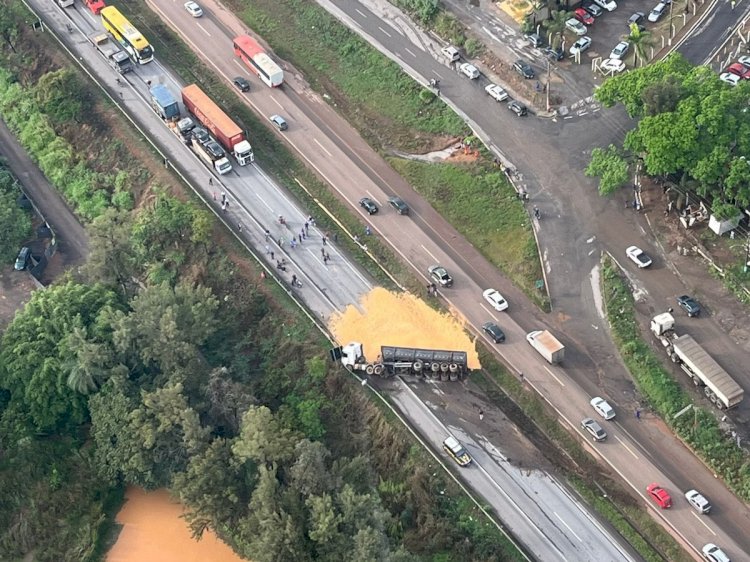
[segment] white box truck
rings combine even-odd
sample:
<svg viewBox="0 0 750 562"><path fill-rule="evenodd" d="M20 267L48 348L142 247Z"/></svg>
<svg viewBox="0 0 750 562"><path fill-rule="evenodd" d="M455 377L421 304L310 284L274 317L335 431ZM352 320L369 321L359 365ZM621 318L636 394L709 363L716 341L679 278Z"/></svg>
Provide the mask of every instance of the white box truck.
<svg viewBox="0 0 750 562"><path fill-rule="evenodd" d="M561 363L564 357L565 348L549 331L545 330L542 331L538 330L527 334L526 339L535 350L551 364L556 364Z"/></svg>

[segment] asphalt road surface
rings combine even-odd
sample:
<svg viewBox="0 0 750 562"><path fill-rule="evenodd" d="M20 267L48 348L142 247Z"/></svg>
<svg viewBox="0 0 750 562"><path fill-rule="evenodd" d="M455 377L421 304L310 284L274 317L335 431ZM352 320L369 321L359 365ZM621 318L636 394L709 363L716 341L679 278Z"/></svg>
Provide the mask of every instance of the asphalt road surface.
<svg viewBox="0 0 750 562"><path fill-rule="evenodd" d="M64 266L77 266L85 263L89 250L89 238L85 230L56 189L50 185L47 179L9 130L4 122L0 120L0 153L5 159L12 172L20 181L26 194L45 219L54 233L58 244L58 250L64 261Z"/></svg>
<svg viewBox="0 0 750 562"><path fill-rule="evenodd" d="M438 261L450 269L456 280L456 289L450 291L449 300L475 325L495 316L481 301L481 289L491 285L499 288L509 297L513 318L501 322L509 335L509 344L504 349L510 364L523 369L529 379L571 422L571 427L575 427L582 414L588 415L588 396L568 377L570 372L579 374L582 381L587 381L589 373L604 374L607 370L596 371L590 356L571 346L569 357L571 368L550 370L540 366L539 359L523 341L524 330L516 322L524 323L528 330L543 323L535 309L481 258L473 259L476 253L438 216L398 178L387 177L388 169L377 175L374 171L386 168L379 159L372 160L373 152L325 105L320 104L296 79L284 90L284 96L278 91L263 91L259 81L255 80L253 94L248 100L261 114L282 113L290 123L290 129L285 136L287 142L302 153L309 164L327 178L343 198L356 206L356 200L364 194L370 194L382 204L386 196L394 191L405 197L416 211L412 219L397 216L393 213L384 213L373 219L373 229L390 242L404 258L422 272L427 265ZM184 30L185 37L208 33L212 40L208 41L201 35L200 48L193 41L193 46L229 80L239 70L229 48L231 35L243 31L231 15L208 4L210 17L201 18L200 25L186 14L178 15L179 10L171 9L168 22ZM622 448L615 444L602 446L633 481L634 488L642 494L646 484L656 478L675 493L679 488L661 475L657 467L648 460L649 452L637 454L638 446L623 431ZM653 458L670 474L680 475L680 470L673 470L673 466L688 467L692 474L683 472L681 478L692 486L697 474L707 479L708 472L655 424L638 424L640 433L639 442L648 441L650 434L660 442L667 441L671 452L676 452L665 466L659 454ZM197 161L190 162L184 148L169 131L154 124L154 118L143 102L144 85L138 85L138 89L126 90L123 100L135 102L143 114L139 118L149 123L150 132L165 146L171 146L170 156L180 162L180 168L192 167L196 177L204 178L206 172ZM694 542L714 540L732 551L730 538L717 527L717 533L707 525L702 529L698 523L690 521L690 513L685 509L673 509L669 521L684 530ZM503 142L513 141L523 147L522 137L531 137L530 131L519 129L518 121L512 123L498 113L500 124L506 128ZM461 94L466 100L479 101L477 85L459 81L454 77L448 87L456 89L448 95ZM141 81L167 75L154 63L138 70ZM731 500L725 500L726 490L713 484L716 494L703 488L715 503L721 506L731 506ZM548 127L537 140L544 150L550 150L545 138L556 124L528 120L532 127ZM446 67L436 63L431 53L418 49L419 63L432 64L435 72L446 72ZM367 168L359 169L346 159L347 152L341 146L348 145L351 153L359 154L359 163L367 161ZM607 368L611 367L612 348L606 337L601 337L608 356L597 357ZM112 73L100 59L98 72L109 73L109 86L116 89ZM591 279L587 285L575 287L573 298L584 289L593 294ZM221 26L208 32L207 27L215 18L221 18ZM395 41L395 36L389 40L389 48L397 49L404 46ZM317 126L317 121L325 122L333 136L326 135L327 131ZM242 207L244 212L250 207L249 203L230 206L230 211ZM80 47L83 53L93 53L82 39ZM549 170L548 180L558 181L559 170L554 174ZM318 296L303 294L305 298L327 301ZM596 258L589 256L587 247L584 256L596 264ZM627 380L623 373L617 373L616 380ZM639 459L641 466L635 470L634 456ZM634 425L634 421L626 417L624 425ZM720 516L711 520L725 525ZM583 332L583 340L591 339L589 333ZM562 274L552 266L555 276ZM557 164L560 160L555 159L547 165ZM734 513L743 513L740 505ZM295 217L293 208L287 215ZM596 272L590 263L588 271ZM553 287L560 282L555 277ZM151 74L141 76L143 70ZM540 185L547 185L532 177ZM581 233L571 239L580 239ZM174 3L164 3L172 8ZM483 103L488 98L480 96Z"/></svg>

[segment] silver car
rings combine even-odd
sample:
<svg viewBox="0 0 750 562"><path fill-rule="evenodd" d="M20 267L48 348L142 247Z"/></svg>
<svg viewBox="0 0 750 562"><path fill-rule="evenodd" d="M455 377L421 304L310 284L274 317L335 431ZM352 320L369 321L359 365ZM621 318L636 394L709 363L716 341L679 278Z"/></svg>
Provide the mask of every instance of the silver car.
<svg viewBox="0 0 750 562"><path fill-rule="evenodd" d="M601 441L606 440L607 434L598 423L594 420L590 418L586 418L581 421L581 427L590 434L595 441Z"/></svg>

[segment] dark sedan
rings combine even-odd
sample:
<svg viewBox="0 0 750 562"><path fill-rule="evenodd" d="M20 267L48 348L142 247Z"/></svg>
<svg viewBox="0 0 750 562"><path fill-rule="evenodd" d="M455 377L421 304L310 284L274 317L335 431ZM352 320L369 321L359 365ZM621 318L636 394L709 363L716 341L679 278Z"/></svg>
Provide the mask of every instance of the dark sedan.
<svg viewBox="0 0 750 562"><path fill-rule="evenodd" d="M500 327L496 323L492 322L487 322L482 325L483 331L496 343L501 343L505 342L506 337L504 333Z"/></svg>
<svg viewBox="0 0 750 562"><path fill-rule="evenodd" d="M686 295L681 296L677 297L677 302L680 307L687 313L689 317L694 317L700 315L701 309L702 309L700 303L690 296Z"/></svg>
<svg viewBox="0 0 750 562"><path fill-rule="evenodd" d="M378 206L373 200L368 197L363 197L359 202L360 206L364 209L371 215L378 213Z"/></svg>

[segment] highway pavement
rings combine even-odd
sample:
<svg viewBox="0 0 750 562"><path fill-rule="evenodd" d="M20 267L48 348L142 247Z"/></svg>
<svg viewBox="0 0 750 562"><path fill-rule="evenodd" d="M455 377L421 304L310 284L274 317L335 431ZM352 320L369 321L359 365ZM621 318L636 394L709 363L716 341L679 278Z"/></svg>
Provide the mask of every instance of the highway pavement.
<svg viewBox="0 0 750 562"><path fill-rule="evenodd" d="M475 326L489 318L497 317L510 337L503 353L509 364L526 374L527 380L559 409L574 428L582 415L589 415L587 391L569 377L570 372L606 376L606 368L600 368L566 329L564 341L570 345L569 362L572 369L548 369L522 339L525 331L544 324L536 309L490 266L440 217L385 166L369 147L327 106L310 93L296 77L290 75L290 82L283 91L267 90L255 79L253 93L246 99L260 115L282 112L291 126L284 139L355 208L358 197L367 194L383 204L387 195L397 191L411 204L416 213L410 219L385 212L371 220L375 232L389 241L397 252L420 272L436 261L448 267L456 280L456 288L449 292L447 300ZM233 17L209 3L204 3L210 15L197 22L165 0L155 5L167 22L192 41L192 46L228 80L238 73L238 65L231 52L231 36L243 30ZM253 167L239 171L240 180L223 178L230 193L238 204L231 206L226 220L231 229L238 221L253 220L253 228L243 229L243 238L250 232L256 247L263 247L262 228L279 213L296 219L307 214L300 209L286 206L280 213L281 200L270 195L252 198L256 184L244 184L251 179L259 184L266 179ZM137 78L129 78L130 87L123 92L123 101L137 108L138 117L161 146L168 147L172 164L177 160L180 171L188 168L210 204L205 181L206 172L184 147L144 106L145 80L163 80L171 85L176 83L157 62L138 69ZM651 459L664 470L671 471L675 464L705 478L707 471L685 451L669 464L647 452L639 453L639 447L625 431L616 433L618 443L601 447L642 495L646 484L654 478L675 492L678 487L663 476ZM341 288L328 278L314 282L317 287L330 287L323 296L306 284L301 293L313 310L325 316L338 304L356 301L355 295L365 292L368 283L353 273L355 266L347 265L337 276ZM412 49L425 77L435 74L441 78L444 94L476 102L476 112L486 111L486 97L477 96L477 85L460 81L447 67L436 62L432 52L420 49ZM726 532L705 523L703 528L681 509L675 509L669 520L697 545L712 538L732 551L733 543ZM552 133L554 124L534 121L530 133L509 122L510 113L490 113L506 127L502 140L512 146L531 136L547 149L546 133ZM595 279L598 248L589 242L582 252L589 263L587 284L576 287L570 298L576 299L582 291L589 293L592 307L596 301ZM481 290L489 286L499 287L511 302L510 315L493 313L481 300ZM94 61L92 48L82 40L78 45L87 62L99 68L96 73L107 77L110 88L117 91L112 72L101 60ZM604 329L598 335L607 354L595 357L603 367L611 366L613 354ZM651 436L659 441L674 440L652 423L641 442ZM289 259L311 260L303 262L311 275L319 270L308 255L289 251ZM732 504L717 492L706 492L718 505L728 506ZM47 3L40 8L54 21L64 22ZM532 176L528 184L535 186L534 195L543 194L540 178ZM546 170L541 180L558 181L559 171ZM404 46L402 37L389 39L389 48L396 50ZM589 324L581 337L591 339L592 328ZM567 264L567 268L580 272L580 264ZM600 316L592 332L604 327ZM556 285L561 272L553 265ZM578 231L572 239L581 240L585 233ZM218 18L222 19L214 29L209 27ZM617 126L617 121L608 116L608 123ZM353 154L359 157L352 162L347 158ZM725 526L720 509L718 521ZM634 423L626 417L624 427ZM335 301L329 295L341 292ZM581 279L571 271L570 279ZM560 160L554 159L548 165L558 164ZM560 203L549 200L550 207ZM743 513L741 505L734 513ZM626 379L621 372L617 379Z"/></svg>

